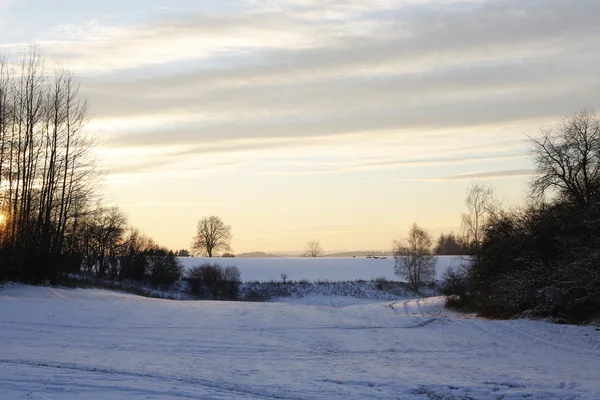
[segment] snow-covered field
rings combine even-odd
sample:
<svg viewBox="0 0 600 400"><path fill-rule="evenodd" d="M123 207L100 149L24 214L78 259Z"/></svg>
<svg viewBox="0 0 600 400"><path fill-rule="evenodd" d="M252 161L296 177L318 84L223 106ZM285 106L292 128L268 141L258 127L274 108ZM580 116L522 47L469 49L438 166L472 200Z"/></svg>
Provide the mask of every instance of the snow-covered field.
<svg viewBox="0 0 600 400"><path fill-rule="evenodd" d="M326 280L332 281L371 280L380 277L384 277L389 280L401 280L398 276L394 275L394 257L388 257L384 259L368 259L364 257L350 258L340 258L320 257L316 258L304 257L266 258L212 258L180 257L179 259L185 268L191 268L206 263L216 263L224 267L234 265L240 269L242 281L258 281L281 280L281 274L286 273L289 280L299 281L304 279L310 281ZM449 266L457 266L466 261L464 258L456 256L438 256L436 260L436 272L438 279Z"/></svg>
<svg viewBox="0 0 600 400"><path fill-rule="evenodd" d="M593 327L558 325L527 320L491 321L464 318L444 310L440 298L389 302L355 301L351 298L302 298L290 303L258 303L158 300L99 290L68 289L6 285L0 292L0 399L135 399L526 399L600 399L600 332Z"/></svg>

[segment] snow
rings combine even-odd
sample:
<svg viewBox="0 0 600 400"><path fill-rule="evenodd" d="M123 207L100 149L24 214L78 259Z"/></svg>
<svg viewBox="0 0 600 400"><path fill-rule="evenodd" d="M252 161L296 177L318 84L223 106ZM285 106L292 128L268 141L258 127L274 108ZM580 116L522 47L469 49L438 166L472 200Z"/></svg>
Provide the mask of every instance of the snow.
<svg viewBox="0 0 600 400"><path fill-rule="evenodd" d="M407 288L405 284L397 282L385 282L381 289L377 288L377 282L371 281L349 281L347 282L327 282L305 283L261 282L253 282L243 283L240 288L240 294L242 299L247 299L251 293L266 294L268 298L278 301L290 302L299 299L311 297L316 297L331 298L329 297L348 298L353 300L360 299L365 299L379 301L391 301L413 297L415 297L415 292Z"/></svg>
<svg viewBox="0 0 600 400"><path fill-rule="evenodd" d="M394 273L394 257L388 257L384 259L368 259L364 257L351 258L319 257L313 258L307 257L255 258L216 258L180 257L183 266L187 269L206 263L216 263L222 266L235 266L240 269L243 281L258 281L281 280L281 273L287 273L287 280L332 281L371 280L380 277L384 277L389 280L400 280ZM456 266L468 261L464 258L459 256L437 256L436 261L436 271L437 279L441 278L443 272L451 266Z"/></svg>
<svg viewBox="0 0 600 400"><path fill-rule="evenodd" d="M286 302L258 303L160 300L101 290L36 287L10 284L0 290L0 399L106 400L123 399L444 399L600 399L600 332L593 327L560 325L528 320L490 321L457 314L443 309L443 298L415 299L383 302L347 297L307 297Z"/></svg>

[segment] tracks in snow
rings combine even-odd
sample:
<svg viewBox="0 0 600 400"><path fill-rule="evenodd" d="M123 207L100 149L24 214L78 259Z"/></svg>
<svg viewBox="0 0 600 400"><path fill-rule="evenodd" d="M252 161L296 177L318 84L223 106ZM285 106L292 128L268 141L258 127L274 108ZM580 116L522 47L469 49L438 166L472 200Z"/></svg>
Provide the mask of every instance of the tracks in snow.
<svg viewBox="0 0 600 400"><path fill-rule="evenodd" d="M421 299L414 299L410 300L407 300L402 303L402 309L404 314L400 313L394 305L399 302L393 302L388 306L393 309L396 314L399 315L411 317L417 317L417 321L397 328L416 328L425 326L437 320L437 318L433 318L426 315L421 303Z"/></svg>
<svg viewBox="0 0 600 400"><path fill-rule="evenodd" d="M48 287L47 289L49 293L58 298L65 300L70 300L70 298L61 293L55 289L51 287Z"/></svg>
<svg viewBox="0 0 600 400"><path fill-rule="evenodd" d="M149 373L142 373L94 367L81 365L39 361L32 360L0 359L0 364L11 365L27 366L39 368L50 368L60 370L67 370L85 373L96 374L100 374L117 377L135 379L148 379L154 381L161 381L167 384L186 384L190 386L224 394L237 395L246 398L269 400L276 399L293 400L300 399L300 397L283 396L276 394L270 394L262 392L240 385L235 385L224 382L216 382L204 379L194 378L182 378L172 377ZM203 396L198 397L187 395L183 393L170 393L161 393L164 395L173 395L177 397L196 399L203 399L207 397ZM115 387L111 389L119 389Z"/></svg>

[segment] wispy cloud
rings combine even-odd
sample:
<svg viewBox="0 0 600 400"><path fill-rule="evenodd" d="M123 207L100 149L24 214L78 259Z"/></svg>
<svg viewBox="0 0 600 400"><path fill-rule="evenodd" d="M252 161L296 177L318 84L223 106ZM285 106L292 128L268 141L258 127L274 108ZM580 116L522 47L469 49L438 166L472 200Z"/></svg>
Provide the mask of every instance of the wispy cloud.
<svg viewBox="0 0 600 400"><path fill-rule="evenodd" d="M485 171L479 172L467 173L428 179L423 179L420 181L441 181L478 180L501 179L516 177L527 176L531 176L535 173L535 169L511 169L509 170Z"/></svg>
<svg viewBox="0 0 600 400"><path fill-rule="evenodd" d="M216 206L221 205L221 203L215 202L158 202L155 201L151 202L143 202L126 204L118 205L126 209L131 208L166 208L170 209L179 208L189 208L208 207L212 207Z"/></svg>
<svg viewBox="0 0 600 400"><path fill-rule="evenodd" d="M600 9L597 1L586 0L571 4L556 0L544 2L543 8L537 0L471 1L323 1L293 0L279 2L248 2L249 7L230 14L174 14L131 27L106 26L94 21L85 26L62 26L63 34L83 39L50 44L50 51L64 56L72 65L95 73L82 76L94 113L93 127L104 131L106 148L179 147L164 158L165 166L175 168L185 157L203 152L288 150L333 138L360 143L365 149L393 135L395 146L442 129L449 140L471 142L478 136L494 139L491 129L505 129L514 142L534 125L583 107L597 106L599 60L593 46L600 37L600 28L593 17ZM285 174L326 173L382 167L377 165L346 166L322 171L290 171ZM426 146L417 153L426 156ZM100 63L96 54L104 54Z"/></svg>
<svg viewBox="0 0 600 400"><path fill-rule="evenodd" d="M363 170L372 170L389 169L403 167L418 167L440 165L449 165L487 161L494 161L510 159L521 159L525 157L525 154L507 154L503 155L486 155L440 158L425 158L396 160L374 161L359 163L355 163L327 168L311 169L309 168L300 170L276 171L265 172L264 175L271 176L282 176L330 174L344 172L349 172ZM471 174L464 174L466 176Z"/></svg>

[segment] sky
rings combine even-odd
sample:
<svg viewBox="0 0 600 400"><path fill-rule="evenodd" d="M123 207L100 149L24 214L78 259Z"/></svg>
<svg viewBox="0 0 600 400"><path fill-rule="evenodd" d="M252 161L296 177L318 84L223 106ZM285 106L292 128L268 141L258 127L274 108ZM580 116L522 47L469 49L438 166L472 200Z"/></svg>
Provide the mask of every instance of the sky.
<svg viewBox="0 0 600 400"><path fill-rule="evenodd" d="M600 2L596 0L217 0L123 0L83 1L0 0L0 51L14 55L34 42L48 60L75 71L90 106L88 129L99 137L95 153L107 171L102 188L105 203L117 205L128 217L130 223L170 248L189 248L199 218L216 214L232 227L234 252L302 250L307 240L319 240L326 251L390 249L392 240L402 237L414 221L434 234L459 230L467 190L475 181L493 186L499 199L508 204L523 202L534 166L529 159L527 137L584 108L600 110L600 23Z"/></svg>

